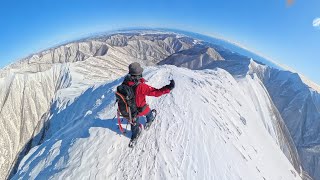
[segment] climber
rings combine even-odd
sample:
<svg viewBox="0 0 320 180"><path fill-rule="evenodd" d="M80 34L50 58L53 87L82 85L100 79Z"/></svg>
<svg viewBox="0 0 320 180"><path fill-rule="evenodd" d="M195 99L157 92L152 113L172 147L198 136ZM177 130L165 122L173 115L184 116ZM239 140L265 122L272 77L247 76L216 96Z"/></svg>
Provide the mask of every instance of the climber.
<svg viewBox="0 0 320 180"><path fill-rule="evenodd" d="M167 85L159 89L157 89L146 84L146 80L142 76L143 69L139 63L135 62L129 65L129 72L126 76L122 84L123 85L118 86L117 91L122 91L122 95L123 94L130 94L130 92L123 92L124 91L132 91L132 94L134 94L134 99L133 103L125 102L130 108L130 115L132 119L131 125L131 129L132 133L131 140L129 146L135 141L140 134L142 130L142 128L139 122L139 116L146 116L146 129L148 129L154 120L154 116L155 110L150 110L149 106L146 102L146 96L151 96L158 97L165 94L169 93L175 86L174 80L170 80L170 84ZM126 109L120 107L121 103L118 102L119 109ZM131 87L129 88L122 88L124 87ZM131 99L128 96L127 99ZM126 112L122 113L120 114L125 114ZM127 98L120 98L125 99Z"/></svg>

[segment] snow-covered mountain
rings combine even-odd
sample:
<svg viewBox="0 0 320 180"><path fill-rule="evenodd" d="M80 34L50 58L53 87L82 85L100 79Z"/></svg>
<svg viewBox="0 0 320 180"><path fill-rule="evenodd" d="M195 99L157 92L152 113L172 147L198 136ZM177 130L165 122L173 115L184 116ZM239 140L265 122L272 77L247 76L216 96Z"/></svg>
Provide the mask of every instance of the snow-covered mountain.
<svg viewBox="0 0 320 180"><path fill-rule="evenodd" d="M297 147L299 153L301 157L302 164L306 171L316 179L320 179L320 139L319 135L320 125L320 96L319 92L305 85L301 78L298 74L286 71L280 71L276 69L270 69L265 73L269 76L264 76L264 83L270 94L274 102L286 123L287 126Z"/></svg>
<svg viewBox="0 0 320 180"><path fill-rule="evenodd" d="M279 144L270 134L277 136L277 131L273 124L271 102L258 80L251 79L249 83L245 85L240 84L226 71L220 69L194 72L190 70L165 66L157 68L150 68L145 72L145 76L151 86L159 87L168 83L170 78L177 80L177 88L169 94L158 99L154 98L148 98L151 107L156 107L159 113L157 120L149 131L145 131L134 149L128 148L130 134L120 136L116 121L113 117L116 112L114 91L124 78L90 88L77 98L73 103L66 107L57 107L48 120L54 125L50 128L56 133L46 136L46 141L39 146L33 148L20 164L17 173L12 179L155 179L300 179L299 175L280 149ZM249 94L246 88L255 88L256 91ZM54 126L56 124L64 124L63 128Z"/></svg>
<svg viewBox="0 0 320 180"><path fill-rule="evenodd" d="M296 73L285 70L281 70L273 66L268 66L253 60L249 57L245 58L241 55L224 49L229 47L225 42L223 47L216 48L218 53L221 51L225 54L232 54L227 58L223 61L214 61L201 67L197 66L187 66L191 69L211 69L219 67L225 69L235 77L242 78L248 75L257 75L264 85L289 130L302 161L302 165L309 174L316 179L320 179L320 154L319 145L320 113L319 94L320 90L319 86L304 78L303 76ZM181 56L176 56L172 55L169 57L177 57L175 58L171 58L169 63L165 59L158 64L172 64L177 66L181 66L180 60ZM216 47L218 45L212 45L209 43L204 43L208 46ZM234 49L231 44L229 49ZM238 60L234 57L238 55L239 56ZM191 48L190 52L194 52ZM188 49L184 51L190 51ZM191 63L196 64L196 62Z"/></svg>
<svg viewBox="0 0 320 180"><path fill-rule="evenodd" d="M18 169L16 177L58 177L62 179L69 177L97 178L102 179L115 177L132 178L145 178L149 175L154 177L179 178L225 179L256 178L262 176L268 179L293 179L302 176L306 178L300 168L300 159L305 170L316 179L320 177L317 171L320 167L316 131L319 124L319 92L310 88L299 78L292 78L295 74L266 66L258 63L226 46L206 42L179 34L156 31L131 31L93 37L66 44L31 56L0 70L0 86L5 90L0 92L0 125L4 130L1 135L0 154L0 179L4 179L10 170L12 178ZM127 71L128 64L135 61L145 65L172 64L193 69L216 69L195 71L168 66L156 68L149 68L147 76L151 84L160 87L163 83L167 83L168 73L181 81L173 93L157 100L151 99L151 104L162 112L159 116L159 123L142 137L142 143L135 151L139 156L133 156L126 147L128 138L124 136L120 138L114 121L113 90ZM132 161L137 169L125 172ZM235 166L234 161L243 164L241 168ZM290 98L298 100L288 104ZM136 167L143 164L144 169L140 169ZM157 138L146 134L157 134ZM309 98L297 98L300 91L300 96ZM193 142L196 147L190 147ZM278 164L282 167L275 169Z"/></svg>
<svg viewBox="0 0 320 180"><path fill-rule="evenodd" d="M0 146L0 179L4 179L8 171L12 168L15 161L18 157L17 154L25 148L30 149L26 145L41 129L44 125L48 114L54 99L57 95L59 89L67 87L75 89L75 94L61 95L64 96L78 96L80 92L79 88L83 90L94 84L117 78L125 74L129 63L133 61L141 61L142 63L153 64L154 61L158 61L177 51L189 48L193 45L189 43L189 38L183 37L177 38L173 35L161 36L139 36L135 33L128 35L121 35L107 36L97 39L89 39L64 45L44 51L21 60L8 66L0 71L0 84L3 90L0 93L0 105L1 109L0 114L0 125L3 130ZM126 46L120 43L126 38ZM76 81L81 83L72 83Z"/></svg>
<svg viewBox="0 0 320 180"><path fill-rule="evenodd" d="M193 47L185 50L180 51L171 55L165 59L158 63L159 65L168 64L173 64L180 67L186 67L192 69L198 69L203 67L209 64L214 61L218 61L223 60L225 59L214 49L213 48L201 45L197 45Z"/></svg>
<svg viewBox="0 0 320 180"><path fill-rule="evenodd" d="M304 168L308 172L317 179L320 179L320 158L319 144L320 142L319 136L320 122L320 108L319 99L320 95L317 87L306 84L304 79L299 74L288 71L281 70L260 64L252 60L244 60L240 61L232 60L218 61L214 61L202 67L196 66L188 66L192 69L210 69L218 67L226 70L236 77L244 77L249 74L256 74L264 84L266 89L270 95L276 107L280 113L286 124L297 148ZM180 66L180 56L175 59L171 59L170 64ZM158 64L165 64L165 59Z"/></svg>

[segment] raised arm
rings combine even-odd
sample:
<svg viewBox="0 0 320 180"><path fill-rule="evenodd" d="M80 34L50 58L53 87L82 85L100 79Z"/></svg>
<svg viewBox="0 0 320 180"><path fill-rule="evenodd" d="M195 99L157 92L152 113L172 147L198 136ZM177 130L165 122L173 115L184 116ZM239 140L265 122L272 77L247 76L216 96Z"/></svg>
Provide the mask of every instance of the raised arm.
<svg viewBox="0 0 320 180"><path fill-rule="evenodd" d="M171 80L170 84L163 87L159 89L157 89L148 85L144 83L140 84L138 88L140 88L140 91L142 95L158 97L164 94L166 94L170 92L174 87L174 82L175 81Z"/></svg>
<svg viewBox="0 0 320 180"><path fill-rule="evenodd" d="M166 94L170 92L170 89L165 86L159 89L157 89L148 85L143 83L144 84L139 85L138 89L139 87L141 91L140 91L142 95L151 96L158 97L164 94Z"/></svg>

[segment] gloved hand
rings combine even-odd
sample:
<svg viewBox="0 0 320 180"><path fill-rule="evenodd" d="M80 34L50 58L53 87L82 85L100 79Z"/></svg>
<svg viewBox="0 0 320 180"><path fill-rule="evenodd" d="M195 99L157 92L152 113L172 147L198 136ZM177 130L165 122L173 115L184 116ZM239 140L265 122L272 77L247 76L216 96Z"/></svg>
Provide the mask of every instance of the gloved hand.
<svg viewBox="0 0 320 180"><path fill-rule="evenodd" d="M170 84L165 86L171 90L175 87L175 83L174 80L170 80Z"/></svg>

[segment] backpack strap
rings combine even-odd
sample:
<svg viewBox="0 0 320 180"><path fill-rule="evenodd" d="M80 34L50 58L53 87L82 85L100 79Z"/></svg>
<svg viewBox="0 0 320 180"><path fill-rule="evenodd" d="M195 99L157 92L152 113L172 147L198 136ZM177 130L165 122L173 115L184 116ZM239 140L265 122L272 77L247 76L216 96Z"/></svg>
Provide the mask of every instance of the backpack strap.
<svg viewBox="0 0 320 180"><path fill-rule="evenodd" d="M125 98L121 93L117 92L115 93L122 99L126 106L126 111L129 112L129 108L127 103L126 102Z"/></svg>
<svg viewBox="0 0 320 180"><path fill-rule="evenodd" d="M145 105L141 107L137 107L139 113L143 112L148 106L148 104L145 104Z"/></svg>
<svg viewBox="0 0 320 180"><path fill-rule="evenodd" d="M132 86L131 86L134 92L135 93L136 93L136 89L140 83L140 81L136 81L134 85Z"/></svg>
<svg viewBox="0 0 320 180"><path fill-rule="evenodd" d="M120 130L123 135L125 132L122 127L121 123L120 114L119 110L117 111L117 115L119 130Z"/></svg>
<svg viewBox="0 0 320 180"><path fill-rule="evenodd" d="M116 95L118 95L122 100L125 104L126 109L127 113L128 111L129 117L123 117L127 119L130 124L134 124L135 122L135 118L138 116L136 115L133 117L132 118L131 110L128 104L127 105L126 97L117 91L116 90ZM119 130L120 130L122 134L126 133L126 132L123 128L121 122L120 113L120 109L118 108L117 110L117 114ZM139 81L135 81L135 84L132 86L130 86L132 89L134 93L134 95L136 94L136 90L137 86L141 83ZM124 81L123 84L125 83L126 84Z"/></svg>

